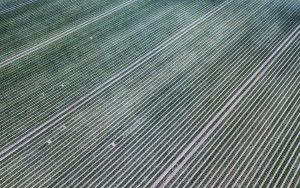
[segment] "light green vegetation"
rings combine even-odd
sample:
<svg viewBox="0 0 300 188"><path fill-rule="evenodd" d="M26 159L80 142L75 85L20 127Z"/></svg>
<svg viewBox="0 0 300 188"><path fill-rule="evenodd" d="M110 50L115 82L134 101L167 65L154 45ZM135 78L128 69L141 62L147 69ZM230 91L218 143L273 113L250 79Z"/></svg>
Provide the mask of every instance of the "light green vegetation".
<svg viewBox="0 0 300 188"><path fill-rule="evenodd" d="M167 1L163 3L158 3L158 1L142 1L133 6L113 16L108 17L98 22L86 27L62 40L43 48L39 53L34 53L7 66L0 70L1 88L0 86L1 98L9 108L2 109L1 113L6 115L1 119L1 135L6 135L1 137L1 148L14 141L22 135L29 131L59 112L98 85L99 85L149 51L190 23L213 8L214 4L205 1L197 4L193 1L185 5L177 1ZM192 7L195 11L188 13ZM61 87L63 83L66 87Z"/></svg>
<svg viewBox="0 0 300 188"><path fill-rule="evenodd" d="M249 1L243 0L235 0L200 23L195 28L167 47L162 49L134 70L109 87L100 92L89 101L55 124L51 128L4 160L0 166L0 180L4 187L55 187L59 186L84 187L88 185L95 187L149 187L229 100L234 94L269 57L296 27L300 22L297 6L297 0L287 2L266 0ZM134 63L140 58L187 26L216 8L225 1L167 0L142 0L114 14L106 17L42 49L0 69L2 108L0 106L1 120L1 149L5 148L70 105L107 80ZM238 149L234 150L232 143L244 143L243 139L233 141L239 136L243 137L246 128L255 133L256 129L246 123L252 123L246 116L255 116L261 106L266 108L259 114L270 116L276 121L277 116L270 115L272 102L270 96L278 91L272 84L280 84L285 81L296 83L300 74L294 73L296 77L292 80L286 75L298 61L277 60L266 75L229 116L223 124L203 146L207 147L211 146L211 150L199 151L174 179L169 186L180 185L191 185L234 184L228 177L225 182L221 182L225 174L218 173L219 168L233 174L226 165L216 165L226 161L234 163L236 158L226 158L223 154L234 155ZM286 51L298 52L299 36ZM276 93L276 98L291 101L291 93L285 99ZM289 85L282 93L291 92L295 88ZM235 117L244 117L238 121L230 119ZM299 57L298 53L293 53L291 57ZM297 154L290 153L292 157L297 159ZM247 163L239 163L238 169ZM278 176L278 172L272 171L272 175ZM288 113L285 118L294 118ZM229 148L233 148L235 153L230 153ZM294 108L287 108L291 114ZM297 124L291 124L298 131ZM212 176L217 181L210 181ZM259 181L264 181L264 175ZM263 101L269 104L264 106ZM290 55L286 53L282 57Z"/></svg>
<svg viewBox="0 0 300 188"><path fill-rule="evenodd" d="M125 1L119 0L105 0L101 1L95 0L88 0L84 1L74 0L37 0L13 11L4 14L0 14L0 46L1 52L0 57L0 61L2 61L17 54L54 36L59 34L67 29L71 28L95 16L105 12ZM8 7L13 7L23 3L22 1L17 1L13 4Z"/></svg>
<svg viewBox="0 0 300 188"><path fill-rule="evenodd" d="M299 91L300 87L299 82L299 66L300 36L296 40L276 62L272 68L238 106L228 117L205 146L203 150L199 151L190 165L186 167L184 172L176 177L177 181L173 181L172 184L180 187L186 186L191 187L200 185L205 186L213 186L232 187L235 185L255 187L254 186L256 180L261 186L264 182L264 187L276 187L282 183L288 188L287 182L283 180L295 174L297 169L292 169L291 159L296 160L299 150L296 145L299 145L299 124L300 120L299 113L299 99L300 95ZM255 175L257 179L252 179L255 170L261 172ZM294 187L296 182L291 181ZM207 150L211 152L204 152Z"/></svg>

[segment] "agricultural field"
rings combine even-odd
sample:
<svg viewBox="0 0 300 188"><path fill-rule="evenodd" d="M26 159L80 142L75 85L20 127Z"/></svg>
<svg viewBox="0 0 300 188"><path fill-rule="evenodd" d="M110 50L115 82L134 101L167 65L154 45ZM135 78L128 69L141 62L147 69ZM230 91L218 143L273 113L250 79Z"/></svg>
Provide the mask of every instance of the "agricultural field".
<svg viewBox="0 0 300 188"><path fill-rule="evenodd" d="M3 0L0 4L0 188L19 187L164 187L300 187L300 2L296 0L95 0L29 0L25 1Z"/></svg>

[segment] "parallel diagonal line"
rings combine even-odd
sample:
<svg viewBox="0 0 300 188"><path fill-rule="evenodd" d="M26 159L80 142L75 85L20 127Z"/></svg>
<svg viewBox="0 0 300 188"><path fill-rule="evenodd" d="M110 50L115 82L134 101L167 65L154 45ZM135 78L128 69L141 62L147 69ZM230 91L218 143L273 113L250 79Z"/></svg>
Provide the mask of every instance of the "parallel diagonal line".
<svg viewBox="0 0 300 188"><path fill-rule="evenodd" d="M22 52L14 56L7 59L0 63L0 68L1 68L14 62L17 60L22 58L37 51L38 50L63 38L85 27L108 16L132 4L139 0L130 0L102 14L92 18L91 19L84 22L55 36L45 41L41 42L41 43Z"/></svg>
<svg viewBox="0 0 300 188"><path fill-rule="evenodd" d="M20 148L27 144L32 140L39 136L52 127L58 122L70 114L75 111L84 104L85 104L100 93L122 79L127 76L136 69L142 65L162 50L166 48L199 25L201 23L219 11L234 0L229 0L224 2L214 9L208 13L198 19L192 23L188 26L181 30L166 41L152 50L123 70L106 81L102 84L97 87L87 94L82 97L77 101L59 113L51 118L47 121L28 133L23 137L17 141L0 152L0 161L2 161L8 157Z"/></svg>
<svg viewBox="0 0 300 188"><path fill-rule="evenodd" d="M299 161L300 163L300 152L298 152L298 154L296 149L293 154L294 156L296 153L297 157L296 155L296 160L292 161L290 160L293 158L290 158L288 163L292 166L290 167L296 169L294 170L289 170L289 171L287 175L286 174L284 178L282 175L279 179L278 177L277 183L276 181L274 187L286 187L283 185L290 184L291 184L293 179L295 178L293 177L297 175L296 174L300 172L300 166L295 166L297 165L297 161L298 161L298 165L300 164ZM281 179L283 178L281 186L279 185L278 184L280 180ZM296 148L300 148L300 142L299 142ZM289 178L294 172L294 175L289 180ZM282 171L283 173L288 169L284 168L286 169ZM293 187L291 186L285 186L288 187Z"/></svg>
<svg viewBox="0 0 300 188"><path fill-rule="evenodd" d="M263 76L290 45L300 33L299 28L300 30L300 25L298 25L287 37L283 42L274 52L262 65L250 78L241 88L240 87L231 99L230 99L218 113L205 127L182 152L178 156L173 162L156 180L152 185L152 188L160 186L163 187L168 184L171 179L177 174L184 164L188 162L189 159L193 156L206 140L228 115L250 90Z"/></svg>
<svg viewBox="0 0 300 188"><path fill-rule="evenodd" d="M30 0L26 2L24 2L19 4L8 8L4 10L2 10L0 11L0 15L3 14L16 10L25 6L33 3L39 1L37 0Z"/></svg>
<svg viewBox="0 0 300 188"><path fill-rule="evenodd" d="M215 146L217 146L214 148L218 148L220 145L224 140L224 138L228 138L229 134L233 132L232 131L233 127L232 129L231 127L229 131L228 128L223 131L226 132L227 132L225 136L223 132L219 137L220 138L221 136L222 140L221 141L219 140L215 140L208 149L207 147L206 149L207 151L211 151L212 147ZM246 108L246 106L250 106L251 108L251 112L248 114L253 113L254 107L255 109L256 103L255 105L249 102L254 99L254 96L252 96L250 100L245 104L243 110L242 108L242 112L245 112ZM241 121L243 116L241 115L242 116L237 116L240 118L238 118L239 120L235 119L237 118L236 116L234 120L236 122ZM244 116L243 121L244 122L245 122L248 116L245 118ZM201 165L201 167L205 164L207 163L205 162L204 161ZM232 142L231 145L236 142L236 138L235 141ZM242 132L244 132L244 129L243 129L239 131ZM214 149L212 153L214 153L216 149ZM210 154L208 158L212 156L212 154ZM261 89L261 87L260 86L259 89L254 89L257 90ZM230 138L231 138L235 135L231 135ZM259 107L261 108L257 111L260 111L262 107ZM265 101L264 104L261 106L265 106ZM256 95L259 92L255 92ZM243 134L246 135L247 135L247 133ZM204 148L200 150L202 151ZM204 168L208 168L208 166ZM273 95L272 100L274 97ZM224 154L221 155L225 155L225 152ZM245 115L245 113L242 114ZM231 146L227 147L230 148L230 147ZM212 162L211 160L210 164ZM264 96L266 95L265 93ZM205 171L204 169L203 172ZM227 140L226 142L228 142ZM218 141L220 142L217 142ZM198 155L199 157L199 154Z"/></svg>
<svg viewBox="0 0 300 188"><path fill-rule="evenodd" d="M223 153L222 156L223 157L221 157L219 158L217 163L219 164L219 162L221 158L222 158L222 160L224 155L225 157L225 153ZM224 165L225 161L223 161L221 165L220 165L219 165L218 169L219 169L221 168L220 166L224 167L225 166L221 166ZM227 177L228 175L229 177L229 173L225 174L227 175L222 179L224 181ZM252 120L247 120L250 122L254 121L251 119ZM244 135L248 135L248 132L244 134ZM249 136L249 138L251 138L254 136ZM234 149L229 152L232 153ZM233 142L230 144L232 145L235 141ZM291 54L291 57L293 57L292 55L294 54ZM233 147L236 148L237 148L237 146ZM212 179L212 176L209 178ZM230 169L234 169L233 167ZM231 178L234 177L233 175ZM247 103L246 107L248 105ZM238 138L234 139L236 140ZM231 155L232 154L228 155L231 156ZM226 157L227 159L228 157L228 156ZM216 166L216 165L217 164L213 165ZM237 173L237 172L238 171L234 172ZM208 175L204 176L207 177L207 176ZM216 176L214 175L213 175L214 177ZM262 109L258 110L259 111ZM253 116L256 117L258 116ZM217 182L216 180L215 183ZM288 50L287 52L289 52ZM230 145L229 147L231 147ZM220 170L218 170L216 170L218 171ZM203 179L205 179L204 177ZM270 71L271 73L271 70ZM253 97L252 98L253 100Z"/></svg>

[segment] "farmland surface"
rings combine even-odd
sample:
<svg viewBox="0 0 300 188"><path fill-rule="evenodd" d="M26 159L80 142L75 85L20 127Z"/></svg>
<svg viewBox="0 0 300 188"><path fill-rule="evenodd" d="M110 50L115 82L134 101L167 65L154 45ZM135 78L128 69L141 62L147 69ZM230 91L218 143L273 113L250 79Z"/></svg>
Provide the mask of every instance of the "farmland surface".
<svg viewBox="0 0 300 188"><path fill-rule="evenodd" d="M296 0L90 0L83 1L74 0L3 0L0 4L0 187L145 187L300 187L300 1Z"/></svg>

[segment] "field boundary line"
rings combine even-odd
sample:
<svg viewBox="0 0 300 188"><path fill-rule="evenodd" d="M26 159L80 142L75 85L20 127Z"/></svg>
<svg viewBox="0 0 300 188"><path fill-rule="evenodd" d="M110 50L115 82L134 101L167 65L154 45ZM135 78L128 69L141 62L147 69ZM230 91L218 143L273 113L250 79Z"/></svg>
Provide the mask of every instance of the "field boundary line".
<svg viewBox="0 0 300 188"><path fill-rule="evenodd" d="M36 128L29 132L21 138L14 143L4 149L0 153L0 162L7 158L19 149L28 143L48 130L64 118L88 102L100 93L122 79L127 76L136 69L141 66L147 61L156 55L162 50L169 46L203 22L212 16L234 0L229 0L224 2L215 8L199 18L181 30L164 42L146 54L141 57L129 66L110 78L85 95L69 106Z"/></svg>
<svg viewBox="0 0 300 188"><path fill-rule="evenodd" d="M223 121L244 97L250 90L260 80L276 61L299 35L300 33L300 25L298 25L287 37L280 45L260 67L253 74L235 93L233 96L222 108L211 121L209 121L205 127L201 131L190 143L179 155L171 164L156 180L151 186L151 188L161 187L165 187L197 151L204 143L213 132ZM208 132L205 134L206 130Z"/></svg>
<svg viewBox="0 0 300 188"><path fill-rule="evenodd" d="M94 17L82 23L59 34L28 49L14 56L7 59L0 63L0 68L1 68L12 63L17 60L22 58L40 49L61 39L89 25L106 17L130 5L139 0L130 0L126 2L120 5L119 5L104 13Z"/></svg>

